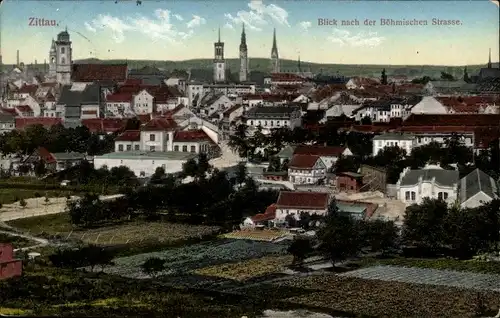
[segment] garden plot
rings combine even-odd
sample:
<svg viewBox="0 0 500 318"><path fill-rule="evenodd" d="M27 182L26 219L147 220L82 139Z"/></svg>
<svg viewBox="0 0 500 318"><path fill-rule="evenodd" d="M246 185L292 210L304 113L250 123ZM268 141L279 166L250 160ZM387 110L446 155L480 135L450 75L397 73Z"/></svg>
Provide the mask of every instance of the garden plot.
<svg viewBox="0 0 500 318"><path fill-rule="evenodd" d="M108 273L134 278L147 278L147 275L142 273L141 266L148 258L155 257L161 258L166 260L166 270L161 274L166 275L174 274L179 275L186 274L197 269L215 265L274 255L281 255L286 254L287 245L264 242L258 242L238 240L231 240L224 239L177 248L169 249L159 252L152 252L114 259L114 265L104 270Z"/></svg>
<svg viewBox="0 0 500 318"><path fill-rule="evenodd" d="M497 292L500 291L500 275L492 274L485 274L445 270L441 270L421 268L413 268L393 266L373 266L340 274L340 276L353 277L374 280L391 281L407 283L435 285L438 286L445 286L462 288L480 290L489 290Z"/></svg>

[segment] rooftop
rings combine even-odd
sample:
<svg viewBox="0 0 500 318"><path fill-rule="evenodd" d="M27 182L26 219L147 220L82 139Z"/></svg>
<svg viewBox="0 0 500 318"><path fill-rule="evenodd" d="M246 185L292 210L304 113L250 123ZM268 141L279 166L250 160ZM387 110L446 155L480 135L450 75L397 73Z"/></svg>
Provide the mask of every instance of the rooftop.
<svg viewBox="0 0 500 318"><path fill-rule="evenodd" d="M126 152L114 152L106 154L99 156L94 156L94 158L103 159L130 159L135 160L139 159L152 160L188 160L196 157L197 155L194 153L168 151L170 152L151 152L131 151Z"/></svg>
<svg viewBox="0 0 500 318"><path fill-rule="evenodd" d="M407 134L399 133L383 133L385 134L378 135L373 138L373 140L412 140L416 137Z"/></svg>

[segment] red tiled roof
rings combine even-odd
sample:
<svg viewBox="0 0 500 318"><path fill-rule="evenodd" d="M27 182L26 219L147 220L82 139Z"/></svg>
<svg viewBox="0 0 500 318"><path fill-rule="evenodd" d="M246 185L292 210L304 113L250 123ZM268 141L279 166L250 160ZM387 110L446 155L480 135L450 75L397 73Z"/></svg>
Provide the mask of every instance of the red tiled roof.
<svg viewBox="0 0 500 318"><path fill-rule="evenodd" d="M151 114L148 114L144 115L136 115L137 119L143 124L144 124L150 121L152 118Z"/></svg>
<svg viewBox="0 0 500 318"><path fill-rule="evenodd" d="M158 118L154 118L145 125L142 129L142 130L147 131L162 131L173 130L178 127L177 126L176 122L170 117L156 117Z"/></svg>
<svg viewBox="0 0 500 318"><path fill-rule="evenodd" d="M313 145L300 145L295 148L294 153L294 154L305 155L312 155L328 157L339 157L346 149L346 147L325 146Z"/></svg>
<svg viewBox="0 0 500 318"><path fill-rule="evenodd" d="M265 212L266 213L261 213L253 216L252 218L251 216L251 220L255 223L272 220L275 219L276 215L276 204L270 204L272 205L268 206Z"/></svg>
<svg viewBox="0 0 500 318"><path fill-rule="evenodd" d="M54 157L52 153L50 153L47 149L43 147L39 147L38 150L38 154L41 158L43 160L48 164L56 162L56 158Z"/></svg>
<svg viewBox="0 0 500 318"><path fill-rule="evenodd" d="M17 115L17 113L15 109L16 108L1 108L1 110L0 108L1 112L13 115Z"/></svg>
<svg viewBox="0 0 500 318"><path fill-rule="evenodd" d="M284 81L282 82L293 81L298 81L303 82L306 80L305 79L298 75L293 73L272 73L271 76L271 81L275 82Z"/></svg>
<svg viewBox="0 0 500 318"><path fill-rule="evenodd" d="M72 80L75 82L84 82L107 81L123 82L127 79L128 73L128 69L127 64L72 64Z"/></svg>
<svg viewBox="0 0 500 318"><path fill-rule="evenodd" d="M140 141L140 130L127 130L118 136L115 140L116 141Z"/></svg>
<svg viewBox="0 0 500 318"><path fill-rule="evenodd" d="M28 105L18 105L20 106L16 106L16 108L19 112L24 113L31 112L34 110Z"/></svg>
<svg viewBox="0 0 500 318"><path fill-rule="evenodd" d="M174 142L194 142L211 141L210 137L202 130L200 128L199 130L177 131L174 136Z"/></svg>
<svg viewBox="0 0 500 318"><path fill-rule="evenodd" d="M141 85L142 83L142 79L127 79L124 84L125 85Z"/></svg>
<svg viewBox="0 0 500 318"><path fill-rule="evenodd" d="M97 115L97 111L95 110L84 110L83 109L82 114L87 115Z"/></svg>
<svg viewBox="0 0 500 318"><path fill-rule="evenodd" d="M304 154L294 154L288 166L289 168L308 169L312 169L316 163L320 158L318 155Z"/></svg>
<svg viewBox="0 0 500 318"><path fill-rule="evenodd" d="M50 127L55 125L62 124L62 118L46 117L35 117L31 118L15 118L15 125L16 129L20 130L24 129L29 126L36 125L42 125L47 128L51 128Z"/></svg>
<svg viewBox="0 0 500 318"><path fill-rule="evenodd" d="M329 201L329 193L308 192L286 191L281 191L277 200L276 207L280 209L295 209L293 208L302 209L314 209L318 210L327 209Z"/></svg>
<svg viewBox="0 0 500 318"><path fill-rule="evenodd" d="M25 84L16 92L21 93L27 93L31 95L35 93L37 91L38 87L37 85L29 85Z"/></svg>
<svg viewBox="0 0 500 318"><path fill-rule="evenodd" d="M475 128L474 126L405 126L396 130L401 132L416 133L451 133L455 132L464 133L473 132Z"/></svg>
<svg viewBox="0 0 500 318"><path fill-rule="evenodd" d="M479 127L481 128L476 128L474 131L474 147L477 149L485 149L489 148L491 143L493 142L497 142L500 137L500 128L496 127Z"/></svg>
<svg viewBox="0 0 500 318"><path fill-rule="evenodd" d="M174 115L185 107L183 104L178 104L174 109L168 110L164 112L163 111L160 115L164 117L170 117L174 116Z"/></svg>
<svg viewBox="0 0 500 318"><path fill-rule="evenodd" d="M500 122L500 114L441 114L437 115L425 114L412 114L403 122L403 126L498 126Z"/></svg>
<svg viewBox="0 0 500 318"><path fill-rule="evenodd" d="M90 132L95 133L110 133L122 130L126 123L126 119L106 118L92 118L90 119L83 119L81 124L88 128Z"/></svg>
<svg viewBox="0 0 500 318"><path fill-rule="evenodd" d="M106 96L106 102L121 102L130 103L132 100L132 94L128 93L118 93L116 94L111 94Z"/></svg>

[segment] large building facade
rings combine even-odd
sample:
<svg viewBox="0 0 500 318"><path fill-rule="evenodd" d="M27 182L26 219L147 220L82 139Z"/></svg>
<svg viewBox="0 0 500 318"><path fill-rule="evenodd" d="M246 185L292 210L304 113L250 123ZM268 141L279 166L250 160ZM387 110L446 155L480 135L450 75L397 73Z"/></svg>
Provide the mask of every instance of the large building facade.
<svg viewBox="0 0 500 318"><path fill-rule="evenodd" d="M72 58L72 49L71 44L70 37L69 33L65 30L57 35L57 40L52 40L52 44L49 53L49 77L56 80L56 82L63 85L67 85L71 84Z"/></svg>

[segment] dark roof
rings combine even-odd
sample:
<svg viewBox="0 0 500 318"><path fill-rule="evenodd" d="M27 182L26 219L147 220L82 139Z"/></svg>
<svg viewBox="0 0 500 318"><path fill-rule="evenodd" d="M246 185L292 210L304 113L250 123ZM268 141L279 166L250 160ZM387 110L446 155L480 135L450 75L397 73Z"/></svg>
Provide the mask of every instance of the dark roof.
<svg viewBox="0 0 500 318"><path fill-rule="evenodd" d="M440 185L449 187L454 185L458 183L459 179L459 172L454 170L436 169L421 169L417 170L410 170L402 177L400 185L403 186L410 186L415 185L419 183L419 179L422 178L422 181L432 181L435 177L435 182Z"/></svg>
<svg viewBox="0 0 500 318"><path fill-rule="evenodd" d="M84 90L80 91L71 91L71 85L67 85L63 87L62 91L57 104L61 105L65 105L68 107L75 106L79 106L89 104L100 104L100 86L95 84L87 84Z"/></svg>
<svg viewBox="0 0 500 318"><path fill-rule="evenodd" d="M256 106L247 112L246 117L250 119L271 118L289 118L293 112L300 111L300 108L295 106L289 107L291 106L272 106L268 107L262 106Z"/></svg>
<svg viewBox="0 0 500 318"><path fill-rule="evenodd" d="M319 156L315 155L308 155L297 154L293 155L292 159L288 165L289 168L308 169L312 169L316 163L320 158Z"/></svg>
<svg viewBox="0 0 500 318"><path fill-rule="evenodd" d="M124 82L127 78L128 73L127 64L72 64L72 81L77 82L91 82L105 80L110 80L118 82Z"/></svg>
<svg viewBox="0 0 500 318"><path fill-rule="evenodd" d="M296 208L305 209L312 209L316 210L327 209L329 201L329 193L308 192L288 191L281 191L278 198L276 205L277 209L285 209L289 208L292 209Z"/></svg>
<svg viewBox="0 0 500 318"><path fill-rule="evenodd" d="M210 137L201 129L196 130L177 131L174 136L174 142L194 142L211 141Z"/></svg>
<svg viewBox="0 0 500 318"><path fill-rule="evenodd" d="M498 126L500 122L500 114L461 114L441 114L437 115L429 114L412 114L403 122L403 126L493 126Z"/></svg>
<svg viewBox="0 0 500 318"><path fill-rule="evenodd" d="M329 146L309 145L298 145L294 150L294 155L298 154L305 155L313 155L327 157L338 157L348 148L344 147Z"/></svg>
<svg viewBox="0 0 500 318"><path fill-rule="evenodd" d="M479 78L481 79L492 78L500 78L500 69L496 68L482 68L479 73Z"/></svg>
<svg viewBox="0 0 500 318"><path fill-rule="evenodd" d="M466 201L478 193L482 192L491 198L495 198L497 191L497 186L494 179L479 169L476 169L470 173L466 176L460 180L460 192L459 190L460 200L462 203Z"/></svg>

